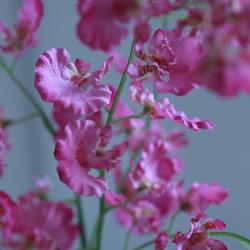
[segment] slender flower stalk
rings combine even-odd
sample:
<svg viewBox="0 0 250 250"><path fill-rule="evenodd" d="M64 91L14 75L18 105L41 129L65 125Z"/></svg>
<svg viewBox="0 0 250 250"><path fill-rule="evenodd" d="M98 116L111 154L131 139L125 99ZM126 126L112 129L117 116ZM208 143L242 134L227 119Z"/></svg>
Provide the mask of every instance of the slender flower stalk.
<svg viewBox="0 0 250 250"><path fill-rule="evenodd" d="M171 231L174 224L174 222L176 218L180 213L180 210L176 211L178 212L175 212L171 219L169 227L167 231L167 232L169 235Z"/></svg>
<svg viewBox="0 0 250 250"><path fill-rule="evenodd" d="M123 245L123 250L127 250L128 248L129 241L131 234L131 233L133 229L133 224L131 227L127 232L125 238L124 247Z"/></svg>
<svg viewBox="0 0 250 250"><path fill-rule="evenodd" d="M111 124L116 124L123 121L131 119L139 119L143 117L143 115L133 115L125 117L115 120L112 121Z"/></svg>
<svg viewBox="0 0 250 250"><path fill-rule="evenodd" d="M15 84L27 98L33 105L39 113L41 117L46 128L47 128L51 135L54 135L55 131L49 119L45 113L42 108L37 101L26 88L23 83L19 80L13 72L13 67L8 67L8 66L0 53L0 63L1 65L5 70L9 76L13 81Z"/></svg>
<svg viewBox="0 0 250 250"><path fill-rule="evenodd" d="M124 72L117 91L113 104L108 117L107 119L106 126L109 126L111 124L114 112L118 102L120 96L123 89L125 83L128 76L127 71L129 66L133 61L135 51L134 46L134 45L136 38L134 38L132 44L129 57L129 60Z"/></svg>
<svg viewBox="0 0 250 250"><path fill-rule="evenodd" d="M99 216L97 230L97 235L96 239L97 241L97 245L96 250L100 250L101 246L102 235L102 231L104 222L104 218L105 204L104 198L102 198L104 197L100 198L99 212ZM104 170L100 170L100 175L98 176L103 177L105 176L105 172Z"/></svg>
<svg viewBox="0 0 250 250"><path fill-rule="evenodd" d="M80 226L81 234L80 233L81 240L81 244L83 248L86 247L87 244L86 239L85 225L83 215L83 210L81 202L81 196L80 196L76 194L75 193L76 208L77 206L78 221Z"/></svg>
<svg viewBox="0 0 250 250"><path fill-rule="evenodd" d="M228 232L209 232L209 235L212 236L225 236L233 238L242 244L249 249L250 249L250 239L248 239L240 235L234 233Z"/></svg>
<svg viewBox="0 0 250 250"><path fill-rule="evenodd" d="M18 119L14 120L4 120L3 122L3 126L17 125L25 122L36 117L40 115L40 114L36 112L37 113L32 113Z"/></svg>
<svg viewBox="0 0 250 250"><path fill-rule="evenodd" d="M112 122L113 115L118 102L120 96L127 78L128 77L127 70L129 66L133 61L135 51L134 46L134 45L136 38L134 38L132 44L130 52L129 59L128 63L124 72L121 80L111 109L108 116L105 126L109 126ZM105 210L105 204L103 196L100 200L99 217L97 229L97 250L100 250L102 234L103 225ZM105 173L102 169L100 172L100 177L104 177L105 175Z"/></svg>

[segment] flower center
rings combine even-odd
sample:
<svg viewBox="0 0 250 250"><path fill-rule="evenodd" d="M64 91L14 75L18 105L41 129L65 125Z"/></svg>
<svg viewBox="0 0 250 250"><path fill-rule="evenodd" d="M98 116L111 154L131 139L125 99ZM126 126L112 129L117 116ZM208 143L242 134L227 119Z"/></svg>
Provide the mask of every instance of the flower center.
<svg viewBox="0 0 250 250"><path fill-rule="evenodd" d="M84 86L84 85L88 80L91 74L90 72L82 72L78 70L76 66L72 63L70 62L63 68L62 72L62 76L66 79L72 81L74 85L78 85L80 88L84 88L84 89L88 87L88 85Z"/></svg>
<svg viewBox="0 0 250 250"><path fill-rule="evenodd" d="M89 155L84 147L80 146L79 146L76 151L75 154L75 158L80 166L87 170L88 171L90 171L91 170L90 163Z"/></svg>

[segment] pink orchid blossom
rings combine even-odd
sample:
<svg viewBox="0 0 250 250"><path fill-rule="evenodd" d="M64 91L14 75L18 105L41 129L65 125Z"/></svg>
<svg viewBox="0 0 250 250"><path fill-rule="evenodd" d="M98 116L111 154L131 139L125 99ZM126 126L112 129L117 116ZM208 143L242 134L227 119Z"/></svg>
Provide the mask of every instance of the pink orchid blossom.
<svg viewBox="0 0 250 250"><path fill-rule="evenodd" d="M55 134L55 139L57 136L57 135L61 133L64 129L67 123L73 120L75 120L80 119L81 115L82 114L68 113L64 113L57 109L53 109L53 111L52 116L54 121L59 125L59 129L57 130Z"/></svg>
<svg viewBox="0 0 250 250"><path fill-rule="evenodd" d="M118 145L113 146L111 150L108 151L104 150L110 139L112 134L111 127L105 127L101 129L91 120L76 120L68 123L65 127L65 131L59 134L56 140L55 153L55 157L59 162L57 169L60 179L64 183L77 194L87 196L97 195L100 196L107 191L107 180L103 177L93 177L87 173L92 169L98 169L96 170L104 169L107 171L117 166L121 163L117 158L123 155L128 145L128 142L124 142Z"/></svg>
<svg viewBox="0 0 250 250"><path fill-rule="evenodd" d="M16 217L17 225L13 239L4 241L3 244L4 247L11 247L11 249L18 249L27 250L31 246L37 247L35 249L41 250L48 249L52 250L61 249L71 249L72 245L79 233L79 229L78 226L73 224L72 221L74 214L72 209L61 202L57 203L53 203L49 201L42 201L34 203L28 203L23 201L18 202L18 208Z"/></svg>
<svg viewBox="0 0 250 250"><path fill-rule="evenodd" d="M128 30L118 23L112 11L112 1L108 0L107 1L97 0L79 0L78 8L81 18L78 24L77 28L78 36L83 43L87 45L93 49L100 49L107 52L114 46L119 46L128 34Z"/></svg>
<svg viewBox="0 0 250 250"><path fill-rule="evenodd" d="M136 152L140 149L145 147L149 144L156 141L161 140L166 141L169 145L169 151L173 152L179 150L183 147L187 146L189 142L186 136L186 134L184 130L180 129L173 129L167 132L166 133L160 125L159 121L155 119L153 119L151 123L153 125L149 128L139 129L132 130L129 136L130 145L133 151Z"/></svg>
<svg viewBox="0 0 250 250"><path fill-rule="evenodd" d="M182 204L181 207L183 207L184 211L188 213L199 214L204 213L208 207L212 204L220 205L221 204L225 202L229 197L229 190L227 189L223 190L223 189L220 183L216 183L210 184L205 182L200 184L196 182L194 182L191 186L190 188L183 198Z"/></svg>
<svg viewBox="0 0 250 250"><path fill-rule="evenodd" d="M14 25L10 28L2 22L0 20L0 33L4 41L8 44L5 46L0 46L3 52L10 52L14 53L17 58L20 58L24 52L31 48L35 46L39 43L39 40L36 40L36 35L38 31L43 14L43 4L41 0L24 0L24 4L22 8L18 12L18 23Z"/></svg>
<svg viewBox="0 0 250 250"><path fill-rule="evenodd" d="M162 231L164 232L159 233L155 240L155 250L166 250L168 246L169 242L169 238L166 232Z"/></svg>
<svg viewBox="0 0 250 250"><path fill-rule="evenodd" d="M149 49L149 53L147 54L143 46L139 43L135 43L135 55L147 64L139 65L135 63L131 64L128 69L128 74L133 78L141 78L150 73L154 73L155 77L154 86L157 92L162 93L172 93L179 96L185 95L193 89L201 86L197 83L193 77L193 73L196 71L198 63L204 54L202 42L200 38L188 36L189 35L179 35L173 31L165 31L158 29L154 34L150 41ZM170 79L168 80L164 80L164 76Z"/></svg>
<svg viewBox="0 0 250 250"><path fill-rule="evenodd" d="M169 151L169 146L167 142L161 141L157 141L159 142L149 144L147 148L142 151L142 159L138 163L134 172L133 173L129 173L129 177L135 189L137 189L141 187L145 187L150 193L155 193L159 195L164 193L165 189L168 184L173 178L173 177L181 172L183 168L183 161L179 158L171 158L166 155Z"/></svg>
<svg viewBox="0 0 250 250"><path fill-rule="evenodd" d="M90 65L78 59L77 59L75 64L71 63L69 53L64 49L52 48L40 56L36 64L35 77L35 86L44 101L54 103L54 108L60 110L65 113L78 113L89 114L99 110L104 104L108 104L110 99L111 93L107 85L101 84L101 80L110 69L111 65L111 57L106 61L100 69L90 74Z"/></svg>
<svg viewBox="0 0 250 250"><path fill-rule="evenodd" d="M187 249L192 250L227 250L227 247L220 241L216 239L210 238L209 239L209 235L208 230L212 229L216 229L217 231L221 231L226 227L225 223L218 219L216 220L209 219L202 225L200 225L199 220L205 220L207 216L203 214L202 215L198 215L194 218L191 219L191 230L187 233L186 234L179 231L177 233L173 241L174 243L178 245L176 249L177 250L183 250Z"/></svg>
<svg viewBox="0 0 250 250"><path fill-rule="evenodd" d="M35 182L37 190L38 193L40 194L44 194L50 191L51 191L51 190L53 186L52 182L48 175L46 175L42 178L39 178L39 177L35 175L33 178Z"/></svg>
<svg viewBox="0 0 250 250"><path fill-rule="evenodd" d="M161 225L162 226L160 209L156 207L153 203L147 200L142 199L138 198L127 205L116 210L115 214L118 222L125 227L125 228L130 229L132 228L132 232L135 233L147 233L158 232Z"/></svg>
<svg viewBox="0 0 250 250"><path fill-rule="evenodd" d="M1 235L3 240L7 240L11 238L14 231L16 227L16 217L15 219L17 207L16 205L6 193L0 190L0 217Z"/></svg>
<svg viewBox="0 0 250 250"><path fill-rule="evenodd" d="M172 121L182 125L195 131L199 131L199 129L213 129L213 124L209 121L201 121L198 117L188 118L183 111L175 111L173 104L170 103L168 98L161 98L158 103L154 99L154 94L147 89L144 93L144 89L142 85L142 80L137 80L131 84L130 88L132 92L131 95L131 100L135 102L145 106L148 108L147 112L149 112L152 119L162 119L166 118Z"/></svg>
<svg viewBox="0 0 250 250"><path fill-rule="evenodd" d="M100 0L96 1L86 0L79 0L78 9L81 18L78 24L77 29L78 35L81 41L93 49L100 49L106 52L110 51L116 46L120 45L128 35L128 29L125 25L132 19L134 20L134 33L138 41L145 42L149 39L150 31L150 26L148 25L147 18L152 17L159 17L170 12L172 8L171 4L167 1L163 0L152 1L148 0L139 1L135 0L107 0L104 2Z"/></svg>
<svg viewBox="0 0 250 250"><path fill-rule="evenodd" d="M200 64L199 71L197 71L196 77L203 80L204 85L210 90L218 94L222 97L234 97L241 92L245 92L250 95L250 74L249 70L250 64L250 53L246 50L234 52L230 51L230 47L225 50L225 46L226 45L222 44L214 50L213 48L211 53L204 57Z"/></svg>

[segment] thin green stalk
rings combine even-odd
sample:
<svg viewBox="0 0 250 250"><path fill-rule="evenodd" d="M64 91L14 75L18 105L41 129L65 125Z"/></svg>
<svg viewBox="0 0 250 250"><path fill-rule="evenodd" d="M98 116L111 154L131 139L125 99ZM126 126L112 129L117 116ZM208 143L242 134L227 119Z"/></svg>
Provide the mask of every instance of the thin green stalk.
<svg viewBox="0 0 250 250"><path fill-rule="evenodd" d="M145 243L133 249L134 250L140 250L146 247L154 244L155 242L155 240L151 240L151 241Z"/></svg>
<svg viewBox="0 0 250 250"><path fill-rule="evenodd" d="M101 199L100 197L99 213L99 217L97 229L97 235L96 239L97 241L97 245L96 250L100 250L101 243L102 237L102 232L104 219L104 215L105 213L104 214L105 208L104 197L102 197ZM105 172L104 170L100 170L100 177L104 177L105 176Z"/></svg>
<svg viewBox="0 0 250 250"><path fill-rule="evenodd" d="M162 29L167 29L168 20L168 16L166 15L165 14L162 18Z"/></svg>
<svg viewBox="0 0 250 250"><path fill-rule="evenodd" d="M233 238L238 241L242 244L249 249L250 249L250 239L248 239L240 235L234 233L228 232L209 232L209 236L225 236Z"/></svg>
<svg viewBox="0 0 250 250"><path fill-rule="evenodd" d="M94 248L96 240L96 236L97 232L98 221L96 221L91 235L90 244L90 248Z"/></svg>
<svg viewBox="0 0 250 250"><path fill-rule="evenodd" d="M0 55L0 63L2 67L3 67L15 84L27 98L33 105L36 108L40 115L43 121L45 126L52 135L54 135L55 132L53 127L45 113L42 108L36 100L29 92L25 87L21 81L16 77L11 68L9 68L2 57L1 53Z"/></svg>
<svg viewBox="0 0 250 250"><path fill-rule="evenodd" d="M17 60L17 58L14 58L11 64L10 70L12 71L10 72L14 72L16 66Z"/></svg>
<svg viewBox="0 0 250 250"><path fill-rule="evenodd" d="M143 115L132 115L130 116L125 117L115 120L114 120L109 124L116 124L123 121L131 119L138 119L143 118Z"/></svg>
<svg viewBox="0 0 250 250"><path fill-rule="evenodd" d="M178 215L180 212L180 210L176 211L178 212L175 212L171 219L169 227L167 231L167 234L170 234L171 231L175 220Z"/></svg>
<svg viewBox="0 0 250 250"><path fill-rule="evenodd" d="M129 60L121 80L111 109L108 116L105 126L107 126L111 125L112 120L114 112L116 107L123 88L126 80L128 76L127 71L127 70L129 66L133 61L135 49L134 48L134 44L136 39L134 37L132 44L129 57ZM97 246L96 250L100 250L102 235L103 224L105 211L105 208L104 197L100 198L99 213L98 223L97 230ZM104 170L100 170L100 177L104 177L105 176L105 172Z"/></svg>
<svg viewBox="0 0 250 250"><path fill-rule="evenodd" d="M125 240L123 248L123 250L127 250L128 248L129 241L133 227L133 224L126 234Z"/></svg>
<svg viewBox="0 0 250 250"><path fill-rule="evenodd" d="M3 126L7 126L20 124L25 122L31 119L40 115L39 113L32 113L30 114L29 114L25 116L15 120L4 120L3 122Z"/></svg>
<svg viewBox="0 0 250 250"><path fill-rule="evenodd" d="M81 196L80 196L76 194L75 193L76 209L77 207L78 221L80 226L81 234L80 236L81 240L81 245L84 249L85 248L87 244L86 239L85 225L84 224L83 211L81 201Z"/></svg>
<svg viewBox="0 0 250 250"><path fill-rule="evenodd" d="M175 10L179 10L183 8L196 7L202 9L206 9L210 8L210 5L205 3L199 3L195 1L191 1L186 3L185 3L173 8L173 12Z"/></svg>
<svg viewBox="0 0 250 250"><path fill-rule="evenodd" d="M133 61L135 51L134 46L134 45L136 38L134 38L132 44L130 52L129 59L128 63L124 72L117 91L112 107L109 113L108 120L107 118L106 126L109 126L111 124L114 112L118 102L120 96L126 80L128 76L127 71L127 70L129 66Z"/></svg>

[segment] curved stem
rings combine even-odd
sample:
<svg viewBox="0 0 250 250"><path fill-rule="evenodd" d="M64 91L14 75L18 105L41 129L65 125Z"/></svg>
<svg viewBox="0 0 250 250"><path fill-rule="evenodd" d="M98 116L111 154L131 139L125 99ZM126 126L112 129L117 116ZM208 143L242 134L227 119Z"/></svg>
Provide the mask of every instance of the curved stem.
<svg viewBox="0 0 250 250"><path fill-rule="evenodd" d="M167 234L170 234L171 231L175 220L178 215L180 212L180 210L176 211L178 212L175 212L171 219L169 227L167 231Z"/></svg>
<svg viewBox="0 0 250 250"><path fill-rule="evenodd" d="M107 126L111 125L112 120L114 112L116 107L123 88L128 75L127 72L127 70L130 64L132 63L134 55L135 50L134 48L134 44L136 39L134 37L132 44L131 50L130 51L129 60L121 80L111 109L108 116L105 126ZM97 228L97 246L96 250L100 250L102 235L103 224L105 211L105 206L104 199L103 197L100 199L99 216ZM105 176L105 172L104 170L100 170L100 177L104 177Z"/></svg>
<svg viewBox="0 0 250 250"><path fill-rule="evenodd" d="M96 250L100 250L102 236L102 232L104 219L104 214L105 208L104 197L102 197L101 199L100 197L99 214L99 218L97 228L97 235L96 239L97 241L97 245ZM104 170L100 170L100 177L104 177L105 176L105 172Z"/></svg>
<svg viewBox="0 0 250 250"><path fill-rule="evenodd" d="M126 234L125 240L123 248L123 250L127 250L128 248L129 241L131 234L132 230L134 226L132 225L131 227Z"/></svg>
<svg viewBox="0 0 250 250"><path fill-rule="evenodd" d="M111 121L110 124L116 124L123 121L131 119L138 119L143 118L143 115L132 115L130 116L125 117L115 120Z"/></svg>
<svg viewBox="0 0 250 250"><path fill-rule="evenodd" d="M33 105L36 108L40 115L43 121L45 126L52 135L54 135L55 132L53 127L45 113L42 108L36 100L29 92L18 78L16 77L11 68L9 68L2 57L1 53L0 56L0 62L2 67L3 67L15 84L27 98Z"/></svg>
<svg viewBox="0 0 250 250"><path fill-rule="evenodd" d="M39 113L32 113L30 114L29 114L25 116L15 120L4 120L3 122L3 126L7 126L20 124L25 122L31 119L40 115Z"/></svg>
<svg viewBox="0 0 250 250"><path fill-rule="evenodd" d="M16 66L17 60L17 58L14 58L11 64L10 70L12 71L10 72L14 72Z"/></svg>
<svg viewBox="0 0 250 250"><path fill-rule="evenodd" d="M234 233L228 232L209 232L209 235L212 236L225 236L233 238L240 242L242 244L250 249L250 239L248 239L240 235ZM243 244L244 243L246 244Z"/></svg>
<svg viewBox="0 0 250 250"><path fill-rule="evenodd" d="M135 49L134 50L134 45L136 38L134 38L132 44L130 52L129 59L128 63L124 72L117 91L112 107L109 113L108 120L107 118L106 126L109 126L111 124L114 112L118 102L120 96L126 80L128 76L127 71L129 66L133 61Z"/></svg>
<svg viewBox="0 0 250 250"><path fill-rule="evenodd" d="M87 244L86 239L86 235L84 221L82 208L81 201L81 196L80 196L76 194L75 195L75 199L77 210L78 217L78 221L80 226L81 233L80 238L81 236L81 245L84 249L85 248Z"/></svg>

